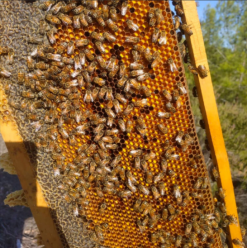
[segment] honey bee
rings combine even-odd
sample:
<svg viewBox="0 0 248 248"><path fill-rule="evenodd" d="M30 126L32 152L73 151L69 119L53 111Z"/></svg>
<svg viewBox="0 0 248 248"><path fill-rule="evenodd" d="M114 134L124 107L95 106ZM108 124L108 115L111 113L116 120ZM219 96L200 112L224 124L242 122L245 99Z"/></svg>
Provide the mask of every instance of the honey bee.
<svg viewBox="0 0 248 248"><path fill-rule="evenodd" d="M184 133L185 132L179 131L175 139L176 142L180 145L182 141L184 134Z"/></svg>
<svg viewBox="0 0 248 248"><path fill-rule="evenodd" d="M153 59L153 57L151 53L149 48L146 48L143 53L146 60L150 63L152 63Z"/></svg>
<svg viewBox="0 0 248 248"><path fill-rule="evenodd" d="M233 238L232 243L240 247L245 248L245 243L241 241L238 239L234 239Z"/></svg>
<svg viewBox="0 0 248 248"><path fill-rule="evenodd" d="M116 37L110 33L108 32L104 32L103 35L104 38L110 42L115 42L116 41Z"/></svg>
<svg viewBox="0 0 248 248"><path fill-rule="evenodd" d="M183 86L181 82L177 83L177 85L179 92L180 95L186 94L187 92L186 88Z"/></svg>
<svg viewBox="0 0 248 248"><path fill-rule="evenodd" d="M23 84L24 82L25 77L25 73L23 71L19 71L17 75L18 77L18 82L19 84Z"/></svg>
<svg viewBox="0 0 248 248"><path fill-rule="evenodd" d="M120 162L122 157L120 156L122 155L119 155L115 157L113 161L112 161L110 165L113 167L116 167Z"/></svg>
<svg viewBox="0 0 248 248"><path fill-rule="evenodd" d="M179 5L176 5L175 8L176 14L180 17L182 17L184 15L184 11L182 9Z"/></svg>
<svg viewBox="0 0 248 248"><path fill-rule="evenodd" d="M144 157L144 160L151 160L155 159L156 155L155 153L151 152L149 153L145 155L144 155L143 159ZM137 121L137 123L139 119L139 125L143 127L141 128L146 128L145 124L144 124L142 119L140 118L138 118Z"/></svg>
<svg viewBox="0 0 248 248"><path fill-rule="evenodd" d="M168 212L167 208L164 208L162 211L162 218L163 220L167 220L168 216Z"/></svg>
<svg viewBox="0 0 248 248"><path fill-rule="evenodd" d="M168 132L168 128L162 124L158 124L157 127L159 131L163 134L167 134Z"/></svg>
<svg viewBox="0 0 248 248"><path fill-rule="evenodd" d="M109 17L109 7L108 6L103 4L102 7L102 14L103 20L105 20L106 21Z"/></svg>
<svg viewBox="0 0 248 248"><path fill-rule="evenodd" d="M193 229L196 234L200 234L200 229L201 231L200 227L196 221L193 221L192 225Z"/></svg>
<svg viewBox="0 0 248 248"><path fill-rule="evenodd" d="M119 65L115 65L114 69L110 72L109 72L108 76L109 78L113 78L117 73L119 69Z"/></svg>
<svg viewBox="0 0 248 248"><path fill-rule="evenodd" d="M166 32L165 31L161 31L160 37L158 41L159 45L165 45L167 43L167 39Z"/></svg>
<svg viewBox="0 0 248 248"><path fill-rule="evenodd" d="M195 75L198 75L198 72L196 68L190 64L188 64L188 68L191 73Z"/></svg>
<svg viewBox="0 0 248 248"><path fill-rule="evenodd" d="M28 56L27 59L27 65L29 70L34 70L35 65L34 61L31 56Z"/></svg>
<svg viewBox="0 0 248 248"><path fill-rule="evenodd" d="M118 26L114 23L112 19L108 19L106 22L108 26L113 32L117 32L118 30ZM108 38L106 37L105 37L106 39Z"/></svg>
<svg viewBox="0 0 248 248"><path fill-rule="evenodd" d="M153 173L151 171L147 171L146 174L146 183L151 184L152 184L153 180Z"/></svg>
<svg viewBox="0 0 248 248"><path fill-rule="evenodd" d="M118 19L117 15L117 11L115 7L111 6L113 7L110 7L109 11L110 17L115 23Z"/></svg>
<svg viewBox="0 0 248 248"><path fill-rule="evenodd" d="M137 31L139 28L139 26L132 21L133 20L127 19L126 23L127 23L128 28L134 31Z"/></svg>
<svg viewBox="0 0 248 248"><path fill-rule="evenodd" d="M111 57L109 61L107 63L106 69L109 71L113 71L115 69L116 61L116 57L114 56L112 57Z"/></svg>
<svg viewBox="0 0 248 248"><path fill-rule="evenodd" d="M141 70L134 70L130 72L130 74L132 77L136 77L142 75L144 75L144 71L140 69Z"/></svg>
<svg viewBox="0 0 248 248"><path fill-rule="evenodd" d="M202 189L206 189L208 186L208 180L205 176L203 179L203 182L201 186Z"/></svg>
<svg viewBox="0 0 248 248"><path fill-rule="evenodd" d="M180 27L184 32L185 34L190 36L193 35L193 31L191 30L190 25L185 24L181 24Z"/></svg>
<svg viewBox="0 0 248 248"><path fill-rule="evenodd" d="M131 70L141 70L145 67L143 65L136 62L132 63L131 63L129 67Z"/></svg>
<svg viewBox="0 0 248 248"><path fill-rule="evenodd" d="M85 49L84 52L87 58L91 61L95 60L93 59L95 58L93 54L92 55L89 49Z"/></svg>
<svg viewBox="0 0 248 248"><path fill-rule="evenodd" d="M103 42L98 41L96 42L95 43L95 44L97 48L100 52L104 54L105 53L106 53L105 49L102 43Z"/></svg>
<svg viewBox="0 0 248 248"><path fill-rule="evenodd" d="M173 189L173 193L176 199L177 198L181 198L181 194L179 188L179 186L178 185L174 185Z"/></svg>
<svg viewBox="0 0 248 248"><path fill-rule="evenodd" d="M158 199L160 196L158 189L154 186L151 187L151 188L153 195L155 199Z"/></svg>
<svg viewBox="0 0 248 248"><path fill-rule="evenodd" d="M170 68L170 71L173 72L177 71L178 70L175 63L174 62L172 58L169 58L168 60L168 64Z"/></svg>
<svg viewBox="0 0 248 248"><path fill-rule="evenodd" d="M154 228L157 224L160 218L160 215L155 215L154 218L149 219L149 228Z"/></svg>
<svg viewBox="0 0 248 248"><path fill-rule="evenodd" d="M197 178L197 179L194 185L194 189L200 189L201 186L203 182L203 179L201 178Z"/></svg>
<svg viewBox="0 0 248 248"><path fill-rule="evenodd" d="M157 233L152 233L151 236L151 243L156 243L157 241L158 236Z"/></svg>
<svg viewBox="0 0 248 248"><path fill-rule="evenodd" d="M134 108L134 104L130 103L123 112L124 115L129 115L132 111Z"/></svg>
<svg viewBox="0 0 248 248"><path fill-rule="evenodd" d="M139 61L141 58L140 53L138 51L134 50L132 50L132 55L135 62Z"/></svg>
<svg viewBox="0 0 248 248"><path fill-rule="evenodd" d="M219 190L218 195L219 195L221 199L225 199L225 191L221 188L219 188Z"/></svg>
<svg viewBox="0 0 248 248"><path fill-rule="evenodd" d="M140 184L139 183L138 188L144 195L149 195L150 193L149 189L143 185Z"/></svg>
<svg viewBox="0 0 248 248"><path fill-rule="evenodd" d="M151 65L151 68L154 68L158 66L162 61L160 57L161 56L159 56L155 58ZM149 74L148 73L148 75L149 75Z"/></svg>
<svg viewBox="0 0 248 248"><path fill-rule="evenodd" d="M112 92L112 88L107 88L106 93L105 99L109 101L114 99ZM114 118L116 117L112 116L110 116ZM113 107L112 105L111 109Z"/></svg>
<svg viewBox="0 0 248 248"><path fill-rule="evenodd" d="M171 112L173 113L177 112L176 111L175 107L170 103L172 102L168 102L167 104L166 102L166 109Z"/></svg>
<svg viewBox="0 0 248 248"><path fill-rule="evenodd" d="M116 99L122 103L125 104L127 103L127 99L124 99L126 98L122 95L118 93L115 95L115 99Z"/></svg>
<svg viewBox="0 0 248 248"><path fill-rule="evenodd" d="M137 43L141 40L140 39L139 37L127 36L125 40L126 43Z"/></svg>
<svg viewBox="0 0 248 248"><path fill-rule="evenodd" d="M218 171L216 167L213 167L212 172L214 178L216 182L217 181L219 177L219 175Z"/></svg>
<svg viewBox="0 0 248 248"><path fill-rule="evenodd" d="M52 13L55 15L59 12L61 8L64 4L63 2L58 2L58 3L54 5L51 9Z"/></svg>
<svg viewBox="0 0 248 248"><path fill-rule="evenodd" d="M151 207L147 201L143 201L137 210L139 212L143 214L144 215L146 215L150 212L151 208Z"/></svg>
<svg viewBox="0 0 248 248"><path fill-rule="evenodd" d="M159 36L160 32L160 29L159 28L155 28L152 35L152 43L157 43L158 41Z"/></svg>
<svg viewBox="0 0 248 248"><path fill-rule="evenodd" d="M174 29L177 30L179 28L180 24L180 17L179 16L175 16L174 19L175 23L174 24Z"/></svg>
<svg viewBox="0 0 248 248"><path fill-rule="evenodd" d="M8 63L8 64L12 65L14 62L14 58L15 54L14 56L14 51L11 47L8 52L8 61L7 59Z"/></svg>
<svg viewBox="0 0 248 248"><path fill-rule="evenodd" d="M79 16L73 16L73 26L75 29L79 29L81 27L80 20Z"/></svg>
<svg viewBox="0 0 248 248"><path fill-rule="evenodd" d="M74 60L71 58L63 57L62 59L62 63L69 65L70 65L74 64ZM61 62L59 61L52 61L55 62Z"/></svg>
<svg viewBox="0 0 248 248"><path fill-rule="evenodd" d="M9 48L7 47L0 47L0 55L5 54L7 54L9 50Z"/></svg>
<svg viewBox="0 0 248 248"><path fill-rule="evenodd" d="M159 8L155 9L156 23L159 24L160 24L164 19L161 9L157 9Z"/></svg>
<svg viewBox="0 0 248 248"><path fill-rule="evenodd" d="M55 61L59 61L60 63L61 59L61 55L60 54L56 54L48 53L47 55L47 59L50 60Z"/></svg>
<svg viewBox="0 0 248 248"><path fill-rule="evenodd" d="M87 68L87 70L91 75L93 73L97 65L98 64L94 61L90 63Z"/></svg>
<svg viewBox="0 0 248 248"><path fill-rule="evenodd" d="M189 235L191 232L192 228L192 224L190 223L186 225L185 231L185 235Z"/></svg>
<svg viewBox="0 0 248 248"><path fill-rule="evenodd" d="M171 115L169 112L163 112L159 111L157 116L160 118L165 119L163 118L168 119L172 116Z"/></svg>
<svg viewBox="0 0 248 248"><path fill-rule="evenodd" d="M67 54L70 55L74 54L74 48L75 50L74 43L75 42L71 41L68 43L67 50Z"/></svg>
<svg viewBox="0 0 248 248"><path fill-rule="evenodd" d="M82 5L80 5L78 6L72 10L73 14L77 15L83 12L84 8Z"/></svg>
<svg viewBox="0 0 248 248"><path fill-rule="evenodd" d="M208 76L208 72L205 66L203 65L199 65L197 69L198 72L201 78L204 78Z"/></svg>
<svg viewBox="0 0 248 248"><path fill-rule="evenodd" d="M89 8L91 8L96 9L98 6L98 0L87 0L87 4Z"/></svg>
<svg viewBox="0 0 248 248"><path fill-rule="evenodd" d="M26 98L31 98L29 99L35 98L35 93L34 93L30 91L22 91L22 96Z"/></svg>
<svg viewBox="0 0 248 248"><path fill-rule="evenodd" d="M104 236L101 228L99 225L96 225L95 228L95 232L99 240L102 241L104 240Z"/></svg>
<svg viewBox="0 0 248 248"><path fill-rule="evenodd" d="M175 245L175 247L180 247L182 242L182 236L181 235L177 235Z"/></svg>
<svg viewBox="0 0 248 248"><path fill-rule="evenodd" d="M135 187L129 177L126 182L126 186L133 192L135 193L137 190L137 188Z"/></svg>
<svg viewBox="0 0 248 248"><path fill-rule="evenodd" d="M96 40L102 42L103 42L105 38L103 36L98 33L94 31L94 32L91 33L91 37Z"/></svg>
<svg viewBox="0 0 248 248"><path fill-rule="evenodd" d="M129 77L126 76L122 77L122 78L118 80L117 87L123 87L127 81L129 79L127 78Z"/></svg>
<svg viewBox="0 0 248 248"><path fill-rule="evenodd" d="M92 94L90 89L87 89L85 93L84 100L84 102L88 103L93 102L93 99Z"/></svg>
<svg viewBox="0 0 248 248"><path fill-rule="evenodd" d="M75 42L76 47L88 46L87 45L89 44L89 40L87 39L79 39L81 40L76 40L76 44ZM86 55L86 51L85 49L85 53ZM92 60L94 59L89 59Z"/></svg>
<svg viewBox="0 0 248 248"><path fill-rule="evenodd" d="M84 13L81 13L79 16L80 23L81 23L83 27L88 27L88 21L86 19L86 15L85 17Z"/></svg>
<svg viewBox="0 0 248 248"><path fill-rule="evenodd" d="M101 57L103 56L97 56L96 59L100 66L104 69L106 68L106 64L105 60Z"/></svg>
<svg viewBox="0 0 248 248"><path fill-rule="evenodd" d="M148 12L149 22L150 27L151 26L155 26L157 20L155 16L155 10L154 9L150 9L149 14Z"/></svg>
<svg viewBox="0 0 248 248"><path fill-rule="evenodd" d="M46 20L52 24L55 24L53 25L57 24L60 25L58 24L62 24L61 23L60 19L53 15L48 13L45 18L46 18Z"/></svg>
<svg viewBox="0 0 248 248"><path fill-rule="evenodd" d="M118 124L122 132L125 132L126 130L125 121L124 123L123 119L118 119Z"/></svg>
<svg viewBox="0 0 248 248"><path fill-rule="evenodd" d="M128 198L132 196L132 191L128 190L124 190L124 191L119 192L119 196L122 198Z"/></svg>
<svg viewBox="0 0 248 248"><path fill-rule="evenodd" d="M64 5L60 8L60 12L65 13L67 13L75 9L77 6L75 2L72 2L66 5Z"/></svg>

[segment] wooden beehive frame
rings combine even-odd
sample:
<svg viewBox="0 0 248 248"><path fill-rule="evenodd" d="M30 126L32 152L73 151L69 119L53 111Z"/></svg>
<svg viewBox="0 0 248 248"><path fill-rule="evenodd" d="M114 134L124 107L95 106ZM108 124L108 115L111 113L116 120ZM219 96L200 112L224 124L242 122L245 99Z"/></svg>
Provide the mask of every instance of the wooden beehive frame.
<svg viewBox="0 0 248 248"><path fill-rule="evenodd" d="M227 213L238 217L237 209L231 175L230 167L226 150L216 103L213 86L206 53L199 19L195 1L182 1L182 5L184 10L184 21L189 25L190 25L193 32L193 36L186 36L190 54L192 65L196 67L199 65L205 65L205 66L209 72L209 76L203 79L197 76L194 76L195 83L197 88L200 106L206 128L206 132L210 147L213 161L218 167L220 178L218 185L223 188L226 192L225 204L227 209ZM242 240L241 236L240 225L229 225L230 238L233 239L237 238Z"/></svg>
<svg viewBox="0 0 248 248"><path fill-rule="evenodd" d="M1 132L15 167L30 208L33 214L42 236L42 239L46 247L63 247L58 233L54 224L47 204L41 191L41 189L38 183L35 179L35 173L30 162L21 137L17 132L14 123L5 123L0 120ZM207 135L210 144L212 157L220 172L220 179L219 183L226 191L226 197L225 202L228 214L237 216L237 210L231 177L230 169L220 124L211 78L210 74L207 78L203 79L195 76L195 81L198 89L200 104L206 126ZM199 20L197 13L196 5L195 1L183 1L182 3L185 14L185 20L187 24L191 24L194 35L187 39L189 46L193 65L198 66L199 64L204 65L209 69ZM232 225L229 227L231 239L237 238L241 239L241 234L239 226Z"/></svg>

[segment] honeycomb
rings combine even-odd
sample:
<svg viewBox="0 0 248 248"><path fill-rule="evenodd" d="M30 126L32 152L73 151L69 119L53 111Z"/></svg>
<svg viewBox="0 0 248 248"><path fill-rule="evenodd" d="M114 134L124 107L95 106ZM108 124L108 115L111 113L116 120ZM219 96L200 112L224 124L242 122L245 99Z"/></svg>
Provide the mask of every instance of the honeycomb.
<svg viewBox="0 0 248 248"><path fill-rule="evenodd" d="M27 202L25 198L24 192L21 188L21 190L18 190L11 193L7 195L6 199L4 200L4 204L7 205L11 206L9 207L18 206L24 206L28 207L28 206Z"/></svg>
<svg viewBox="0 0 248 248"><path fill-rule="evenodd" d="M121 1L117 0L103 1L70 1L66 3L59 1L36 1L32 3L16 0L2 2L0 14L2 22L1 29L3 36L1 43L1 83L5 95L1 100L1 113L2 121L16 121L18 128L37 174L37 178L42 187L44 195L50 207L56 225L65 247L162 247L222 247L219 225L227 219L224 214L221 222L216 220L220 211L213 200L208 175L196 133L187 87L178 40L178 34L174 28L173 17L168 1ZM159 28L160 36L152 43L152 38ZM15 54L12 62L11 53L12 49ZM8 45L8 53L3 51ZM153 27L148 23L156 22ZM82 27L75 28L76 23ZM109 15L105 20L104 14Z"/></svg>
<svg viewBox="0 0 248 248"><path fill-rule="evenodd" d="M4 170L6 172L10 174L15 175L17 174L16 170L12 162L8 152L6 153L4 153L0 155L0 168Z"/></svg>

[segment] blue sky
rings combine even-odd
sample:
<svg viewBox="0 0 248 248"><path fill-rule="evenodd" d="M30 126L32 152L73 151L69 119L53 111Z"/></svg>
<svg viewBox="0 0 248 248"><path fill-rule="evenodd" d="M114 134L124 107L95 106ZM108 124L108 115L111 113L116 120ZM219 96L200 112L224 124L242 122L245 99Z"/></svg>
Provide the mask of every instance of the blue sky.
<svg viewBox="0 0 248 248"><path fill-rule="evenodd" d="M199 14L199 19L202 20L204 16L204 12L206 8L206 7L209 3L211 7L214 8L218 2L219 1L213 0L199 0L197 1L199 6L198 8L197 6L198 16ZM170 5L172 10L174 10L174 6L172 5L172 1L169 1Z"/></svg>
<svg viewBox="0 0 248 248"><path fill-rule="evenodd" d="M218 2L219 1L215 1L211 0L209 1L199 0L197 1L199 6L198 8L197 6L198 16L199 14L199 19L202 20L204 16L204 10L205 10L207 5L210 4L211 7L214 8Z"/></svg>

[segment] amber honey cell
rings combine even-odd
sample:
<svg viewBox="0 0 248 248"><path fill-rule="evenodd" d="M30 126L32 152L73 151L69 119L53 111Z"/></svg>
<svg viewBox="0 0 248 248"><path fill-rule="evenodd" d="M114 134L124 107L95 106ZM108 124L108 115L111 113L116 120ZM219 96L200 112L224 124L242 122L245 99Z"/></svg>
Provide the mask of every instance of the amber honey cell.
<svg viewBox="0 0 248 248"><path fill-rule="evenodd" d="M15 94L10 94L18 103L27 101L29 108L21 110L10 104L15 115L23 138L35 142L39 154L34 157L34 150L28 148L33 160L38 159L37 176L49 205L54 211L54 220L64 239L69 247L90 247L91 243L108 247L164 247L186 247L182 245L204 247L211 243L209 239L214 238L214 247L222 247L218 232L210 226L215 207L211 193L207 170L196 134L188 93L180 93L180 86L188 90L171 11L167 1L128 1L126 16L121 16L122 6L125 1L95 1L83 1L84 11L80 18L88 19L89 25L74 29L73 24L50 25L49 20L46 26L54 28L55 43L50 45L55 49L50 57L44 58L39 53L34 64L43 59L51 71L45 70L24 71L31 77L34 73L36 89L24 83L13 86L19 92L28 91L36 95L34 101L42 100L47 106L34 112L30 93L26 100ZM103 22L98 13L109 2L109 15L117 12L118 21L110 24L104 19L105 27L101 26ZM147 50L147 54L138 52L138 63L142 65L140 71L130 70L130 64L134 62L133 50L139 51L135 44ZM186 225L193 222L193 218L204 218L201 223L201 234L194 227L191 235L185 235ZM107 31L117 39L113 42L95 40L91 35L93 31L105 38ZM123 86L118 85L120 69L124 63L128 79ZM152 43L152 36L156 27L166 38L166 45L160 40ZM71 7L72 11L61 10L69 19L73 17L73 9L80 4L74 1L66 7ZM60 68L51 67L52 61L61 60L62 57L65 65ZM54 12L54 5L48 1L39 7L46 11L49 7ZM159 54L161 59L156 66L152 65L154 54ZM97 61L96 56L101 56L106 63L105 70ZM199 178L208 178L204 188L198 185ZM160 23L149 27L152 17L148 18L154 11L155 21ZM73 54L68 54L68 42L75 45ZM141 201L142 211L137 211L134 206L137 200ZM174 100L168 102L163 93L165 89ZM157 124L163 124L168 131L162 134ZM135 32L127 24L126 20L130 20L135 26ZM1 113L8 115L5 105L1 105ZM179 132L183 132L183 142L177 140ZM136 80L135 88L129 81L130 77ZM128 121L131 121L130 131L126 131ZM101 78L101 85L94 80L96 77ZM118 97L118 107L113 100L117 100L116 94L122 95ZM118 164L111 165L119 155ZM55 15L63 22L63 15ZM78 75L83 77L83 81L79 83ZM173 192L176 184L179 193ZM46 12L39 11L45 19ZM166 207L168 216L162 214ZM88 239L83 237L89 237L88 246L84 242ZM183 242L178 244L181 236ZM38 129L34 133L33 126ZM126 42L127 37L132 43ZM92 5L98 3L97 8ZM66 94L68 88L70 93Z"/></svg>

